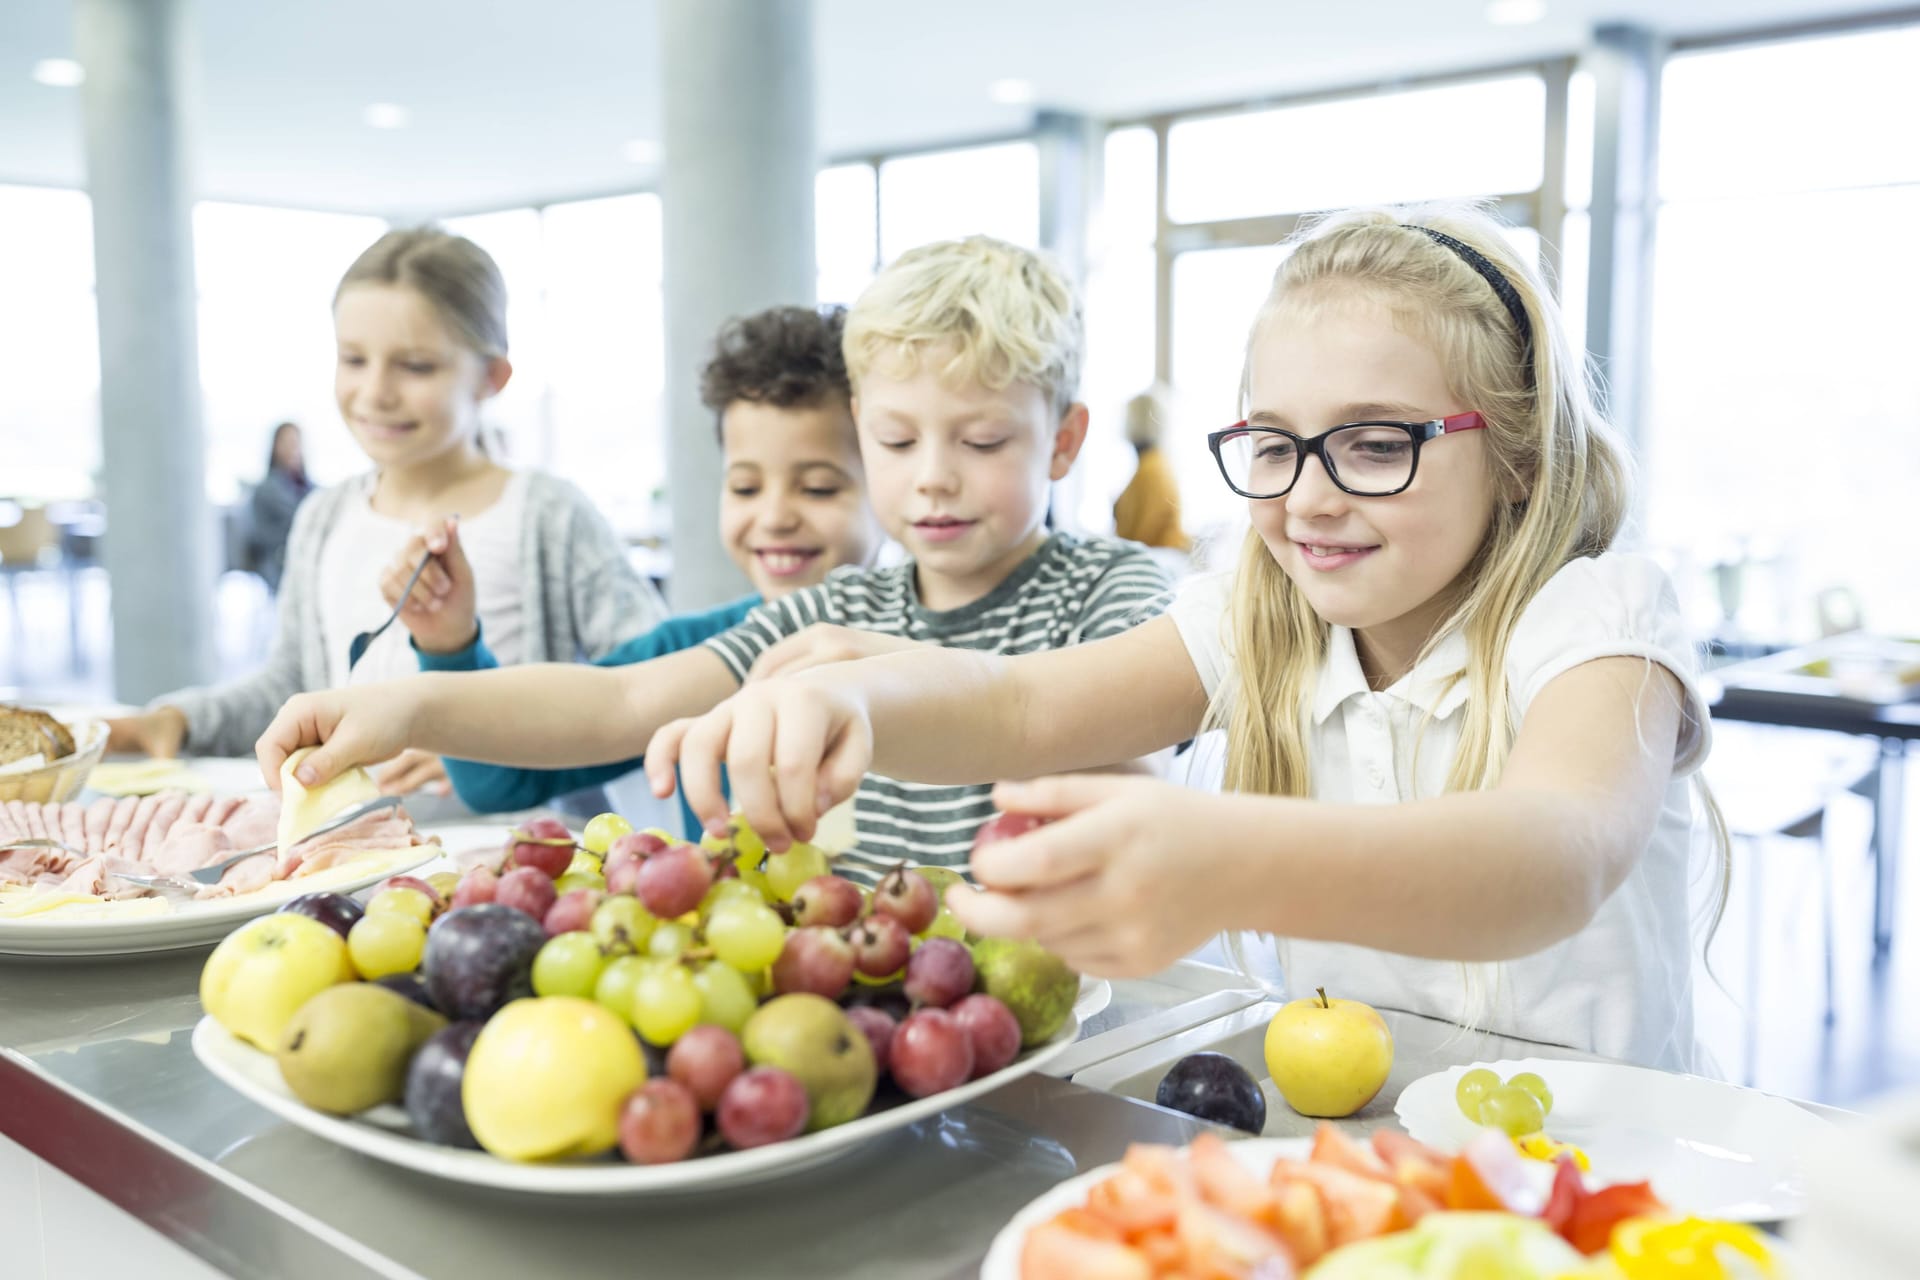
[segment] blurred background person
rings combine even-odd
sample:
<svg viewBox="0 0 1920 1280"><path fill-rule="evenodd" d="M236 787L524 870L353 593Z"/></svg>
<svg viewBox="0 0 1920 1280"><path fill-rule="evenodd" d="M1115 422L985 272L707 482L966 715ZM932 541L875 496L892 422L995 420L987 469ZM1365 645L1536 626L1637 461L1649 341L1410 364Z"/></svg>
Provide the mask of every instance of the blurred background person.
<svg viewBox="0 0 1920 1280"><path fill-rule="evenodd" d="M266 472L250 496L246 547L249 566L277 593L284 568L287 544L296 512L313 487L305 468L300 428L292 421L278 423L273 433Z"/></svg>
<svg viewBox="0 0 1920 1280"><path fill-rule="evenodd" d="M1185 552L1192 545L1182 526L1178 483L1160 448L1167 414L1167 391L1158 384L1128 401L1124 434L1137 453L1136 471L1114 505L1115 535L1148 546Z"/></svg>

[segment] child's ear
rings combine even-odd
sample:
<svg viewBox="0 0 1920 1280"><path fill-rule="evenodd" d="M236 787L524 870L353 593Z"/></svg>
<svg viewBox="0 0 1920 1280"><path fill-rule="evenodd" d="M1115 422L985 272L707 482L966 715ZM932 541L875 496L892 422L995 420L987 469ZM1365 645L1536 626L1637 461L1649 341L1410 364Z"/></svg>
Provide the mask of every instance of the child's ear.
<svg viewBox="0 0 1920 1280"><path fill-rule="evenodd" d="M497 356L488 360L483 377L483 398L490 398L499 394L508 385L514 369L507 357Z"/></svg>
<svg viewBox="0 0 1920 1280"><path fill-rule="evenodd" d="M1057 481L1064 479L1071 469L1085 441L1089 424L1089 410L1085 404L1076 402L1069 406L1062 416L1054 436L1049 470L1050 480Z"/></svg>

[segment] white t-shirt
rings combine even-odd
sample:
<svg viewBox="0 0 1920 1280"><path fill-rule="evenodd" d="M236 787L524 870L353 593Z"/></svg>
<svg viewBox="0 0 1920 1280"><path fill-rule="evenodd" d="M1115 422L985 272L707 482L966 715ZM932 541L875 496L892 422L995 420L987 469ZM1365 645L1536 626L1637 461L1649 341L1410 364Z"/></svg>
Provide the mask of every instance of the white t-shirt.
<svg viewBox="0 0 1920 1280"><path fill-rule="evenodd" d="M379 577L416 531L411 523L375 512L370 504L376 477L372 473L354 482L358 490L344 501L339 519L321 551L319 565L320 618L325 641L330 688L347 684L348 653L353 636L381 625L392 610L380 592ZM499 498L485 510L460 520L460 540L475 574L478 610L488 645L503 666L519 662L524 656L524 589L521 548L527 480L524 473L515 472L509 478ZM404 625L398 621L374 641L351 674L355 685L415 675L420 671Z"/></svg>
<svg viewBox="0 0 1920 1280"><path fill-rule="evenodd" d="M1358 946L1278 939L1289 988L1295 996L1319 988L1368 1003L1458 1021L1468 1016L1488 1030L1671 1069L1690 1069L1694 1061L1689 900L1692 811L1687 777L1701 765L1711 744L1708 713L1695 682L1693 653L1671 584L1660 567L1643 557L1613 553L1569 563L1529 603L1508 642L1507 681L1516 726L1546 683L1574 666L1606 656L1639 655L1668 669L1682 682L1687 701L1671 780L1648 849L1584 930L1538 953L1490 967L1414 958ZM1387 803L1442 795L1461 732L1467 682L1447 687L1448 677L1464 668L1467 643L1456 631L1391 689L1371 692L1347 628L1335 627L1308 713L1312 797L1337 804ZM1230 574L1190 579L1169 610L1209 695L1231 671L1230 638L1224 625L1230 598Z"/></svg>

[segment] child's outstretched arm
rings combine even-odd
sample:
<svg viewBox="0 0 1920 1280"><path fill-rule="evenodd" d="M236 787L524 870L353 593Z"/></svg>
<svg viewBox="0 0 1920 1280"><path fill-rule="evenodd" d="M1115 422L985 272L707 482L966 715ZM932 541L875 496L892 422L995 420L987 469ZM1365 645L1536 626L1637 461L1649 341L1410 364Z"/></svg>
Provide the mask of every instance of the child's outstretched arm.
<svg viewBox="0 0 1920 1280"><path fill-rule="evenodd" d="M812 836L816 816L852 794L867 770L914 781L966 783L1098 767L1147 755L1192 736L1205 712L1206 694L1174 624L1164 616L1105 640L1010 658L964 650L929 648L822 667L787 678L753 683L703 717L668 725L646 747L647 771L658 796L672 793L677 763L692 807L706 822L724 825L728 811L719 786L719 767L728 765L735 804L772 849Z"/></svg>
<svg viewBox="0 0 1920 1280"><path fill-rule="evenodd" d="M1529 954L1578 932L1624 879L1648 845L1673 769L1681 715L1680 683L1664 668L1637 657L1609 657L1576 666L1550 681L1531 703L1500 783L1491 789L1390 805L1343 805L1245 794L1209 795L1139 779L1051 778L996 789L1001 809L1057 819L1031 833L982 848L971 866L985 893L954 893L948 903L964 924L983 935L1033 936L1081 970L1108 977L1154 973L1218 931L1247 929L1449 960L1501 960Z"/></svg>
<svg viewBox="0 0 1920 1280"><path fill-rule="evenodd" d="M320 746L300 767L302 781L314 786L351 766L381 762L409 746L466 759L536 767L572 766L627 759L638 754L654 731L674 717L701 714L732 692L737 684L723 661L709 649L693 647L636 665L609 669L580 664L532 664L481 672L431 673L388 682L301 695L287 702L255 748L268 784L277 787L280 765L293 750L310 745Z"/></svg>

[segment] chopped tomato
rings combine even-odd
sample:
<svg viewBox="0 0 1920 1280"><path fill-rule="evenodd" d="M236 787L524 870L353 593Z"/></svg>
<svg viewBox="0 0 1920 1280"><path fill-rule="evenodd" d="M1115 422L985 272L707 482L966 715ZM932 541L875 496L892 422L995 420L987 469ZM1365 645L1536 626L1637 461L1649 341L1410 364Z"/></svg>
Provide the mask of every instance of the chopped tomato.
<svg viewBox="0 0 1920 1280"><path fill-rule="evenodd" d="M1277 1229L1290 1248L1296 1263L1303 1268L1312 1266L1331 1246L1326 1202L1318 1186L1305 1180L1293 1179L1275 1184Z"/></svg>
<svg viewBox="0 0 1920 1280"><path fill-rule="evenodd" d="M1310 1161L1344 1169L1360 1176L1386 1180L1391 1179L1390 1162L1384 1160L1372 1150L1356 1143L1333 1125L1322 1123L1317 1128L1309 1157Z"/></svg>
<svg viewBox="0 0 1920 1280"><path fill-rule="evenodd" d="M1119 1241L1085 1233L1067 1221L1067 1213L1031 1230L1023 1243L1020 1260L1020 1280L1154 1280L1154 1268L1147 1258Z"/></svg>
<svg viewBox="0 0 1920 1280"><path fill-rule="evenodd" d="M1276 1185L1281 1177L1280 1164L1288 1165L1288 1176L1311 1183L1319 1189L1326 1205L1330 1243L1334 1247L1369 1238L1404 1227L1407 1223L1399 1211L1399 1190L1389 1183L1355 1174L1343 1168L1310 1162L1278 1162L1273 1175Z"/></svg>
<svg viewBox="0 0 1920 1280"><path fill-rule="evenodd" d="M1157 1144L1133 1144L1127 1149L1122 1162L1124 1167L1137 1173L1156 1190L1171 1196L1195 1190L1193 1176L1182 1151L1178 1148Z"/></svg>
<svg viewBox="0 0 1920 1280"><path fill-rule="evenodd" d="M1192 1199L1182 1203L1176 1232L1186 1253L1188 1273L1214 1280L1239 1280L1254 1274L1274 1280L1285 1280L1293 1275L1293 1261L1285 1243L1277 1235L1262 1226Z"/></svg>
<svg viewBox="0 0 1920 1280"><path fill-rule="evenodd" d="M1234 1156L1226 1143L1217 1134L1203 1133L1192 1140L1190 1147L1190 1164L1202 1198L1213 1206L1258 1222L1270 1222L1273 1217L1273 1196L1267 1185Z"/></svg>
<svg viewBox="0 0 1920 1280"><path fill-rule="evenodd" d="M1177 1200L1173 1194L1159 1189L1137 1171L1124 1168L1095 1186L1089 1194L1087 1208L1129 1237L1142 1232L1171 1230L1177 1213Z"/></svg>
<svg viewBox="0 0 1920 1280"><path fill-rule="evenodd" d="M1373 1150L1388 1168L1396 1168L1407 1159L1416 1160L1438 1168L1444 1168L1450 1157L1398 1130L1383 1128L1374 1131L1370 1138Z"/></svg>
<svg viewBox="0 0 1920 1280"><path fill-rule="evenodd" d="M1663 1212L1666 1207L1646 1182L1613 1185L1592 1193L1576 1204L1563 1234L1569 1242L1583 1253L1591 1255L1606 1249L1616 1225L1629 1218L1649 1216Z"/></svg>
<svg viewBox="0 0 1920 1280"><path fill-rule="evenodd" d="M1575 1162L1570 1155L1563 1155L1557 1159L1554 1179L1547 1202L1539 1215L1555 1232L1564 1235L1578 1205L1586 1199L1588 1194Z"/></svg>
<svg viewBox="0 0 1920 1280"><path fill-rule="evenodd" d="M1524 1161L1505 1135L1492 1130L1482 1130L1466 1144L1449 1166L1445 1204L1448 1209L1505 1211L1533 1217L1539 1207L1540 1200Z"/></svg>

